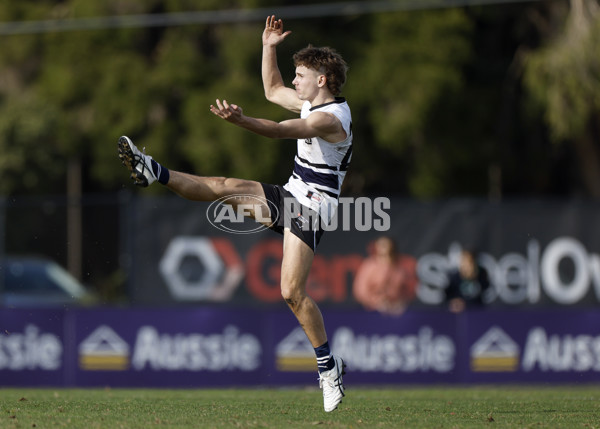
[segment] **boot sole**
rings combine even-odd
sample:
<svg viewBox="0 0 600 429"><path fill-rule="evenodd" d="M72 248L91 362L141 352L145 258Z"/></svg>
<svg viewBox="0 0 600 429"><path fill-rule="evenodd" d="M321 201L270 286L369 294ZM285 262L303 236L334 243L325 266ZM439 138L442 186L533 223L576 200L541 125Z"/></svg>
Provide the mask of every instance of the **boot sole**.
<svg viewBox="0 0 600 429"><path fill-rule="evenodd" d="M130 172L130 176L133 181L135 185L142 187L148 187L148 181L146 177L141 173L134 168L136 162L134 154L130 147L128 140L124 137L120 137L118 143L118 155L122 163Z"/></svg>

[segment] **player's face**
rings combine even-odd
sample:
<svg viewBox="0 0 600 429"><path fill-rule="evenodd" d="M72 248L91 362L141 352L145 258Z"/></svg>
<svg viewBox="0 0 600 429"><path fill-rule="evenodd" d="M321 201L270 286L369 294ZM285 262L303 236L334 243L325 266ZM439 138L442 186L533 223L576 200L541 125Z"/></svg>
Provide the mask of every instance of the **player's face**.
<svg viewBox="0 0 600 429"><path fill-rule="evenodd" d="M463 252L461 256L460 265L460 270L463 276L470 278L474 277L476 269L476 264L473 256L469 253Z"/></svg>
<svg viewBox="0 0 600 429"><path fill-rule="evenodd" d="M299 65L296 69L296 73L295 78L292 83L295 86L299 99L312 101L317 95L320 87L319 83L324 79L323 75L317 71L302 65Z"/></svg>

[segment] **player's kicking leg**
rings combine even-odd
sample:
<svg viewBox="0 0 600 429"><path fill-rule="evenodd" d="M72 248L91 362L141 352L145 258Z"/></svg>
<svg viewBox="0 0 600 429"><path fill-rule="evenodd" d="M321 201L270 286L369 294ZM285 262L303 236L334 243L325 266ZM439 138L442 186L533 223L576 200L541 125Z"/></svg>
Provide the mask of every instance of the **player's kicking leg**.
<svg viewBox="0 0 600 429"><path fill-rule="evenodd" d="M128 137L122 135L118 142L118 148L119 158L128 169L135 184L139 186L146 187L153 183L158 182L166 186L171 190L184 198L195 201L213 201L226 196L237 196L227 200L234 208L238 203L247 204L247 195L258 196L258 200L266 201L263 188L259 182L234 178L218 177L204 177L170 170L162 166L151 157L138 149ZM260 205L255 205L253 210L247 210L249 216L266 225L270 225L270 211L267 203Z"/></svg>
<svg viewBox="0 0 600 429"><path fill-rule="evenodd" d="M119 138L118 145L118 149L119 157L124 165L127 167L131 174L131 178L137 186L146 187L155 182L160 174L159 170L156 175L153 169L152 157L139 150L128 137L123 136ZM161 167L156 163L153 163L158 166L157 171Z"/></svg>

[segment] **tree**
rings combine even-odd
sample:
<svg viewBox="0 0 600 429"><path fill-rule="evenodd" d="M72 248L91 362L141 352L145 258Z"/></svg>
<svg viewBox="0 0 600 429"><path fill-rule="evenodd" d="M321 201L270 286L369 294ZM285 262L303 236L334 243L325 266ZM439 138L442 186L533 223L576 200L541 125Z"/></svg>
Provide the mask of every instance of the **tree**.
<svg viewBox="0 0 600 429"><path fill-rule="evenodd" d="M562 31L557 34L541 49L530 53L525 64L525 84L532 98L542 109L553 140L557 144L573 144L579 162L581 179L589 195L600 199L600 148L597 143L600 132L599 116L600 112L600 21L599 5L596 0L570 0L571 9Z"/></svg>
<svg viewBox="0 0 600 429"><path fill-rule="evenodd" d="M600 186L597 150L592 143L597 134L598 48L597 0L572 0L572 16L584 24L565 26L570 42L556 38L539 51L528 39L531 25L527 18L547 3L385 13L366 15L286 20L286 26L295 33L280 48L280 69L289 86L294 76L291 54L308 43L334 46L350 63L349 80L342 94L350 100L354 115L355 155L344 191L356 193L392 192L417 197L439 197L459 194L486 195L489 169L501 170L509 193L555 193L557 183L549 180L575 147L585 175L589 194L598 195ZM118 190L128 179L117 163L115 143L120 134L127 134L168 167L208 175L235 176L280 183L289 177L295 145L294 141L274 142L219 121L207 111L216 98L225 98L242 106L247 114L281 120L294 116L265 101L260 78L261 22L78 31L73 32L4 36L0 59L0 175L8 178L0 183L1 194L64 192L67 165L80 161L85 192ZM196 3L183 0L25 1L0 3L0 16L6 21L179 12L194 9L216 10L225 6L218 0ZM532 99L542 108L554 139L566 154L548 155L543 118L526 110L521 84L530 89ZM277 0L229 1L226 8L259 7L280 4ZM166 192L162 187L152 187L148 192ZM522 80L521 65L527 70Z"/></svg>
<svg viewBox="0 0 600 429"><path fill-rule="evenodd" d="M380 186L390 181L389 174L393 171L393 183L405 185L394 189L423 197L439 195L443 190L441 185L442 177L439 173L440 163L445 162L437 156L436 142L425 138L433 111L442 98L451 96L463 88L462 68L470 55L471 24L464 11L460 9L438 11L378 14L369 17L368 39L359 44L360 54L354 57L356 62L351 71L353 81L349 85L349 96L353 102L353 113L357 120L357 134L362 133L356 153L363 176L359 182L368 189L372 187L374 182ZM380 168L388 164L390 169ZM379 161L373 156L380 156Z"/></svg>

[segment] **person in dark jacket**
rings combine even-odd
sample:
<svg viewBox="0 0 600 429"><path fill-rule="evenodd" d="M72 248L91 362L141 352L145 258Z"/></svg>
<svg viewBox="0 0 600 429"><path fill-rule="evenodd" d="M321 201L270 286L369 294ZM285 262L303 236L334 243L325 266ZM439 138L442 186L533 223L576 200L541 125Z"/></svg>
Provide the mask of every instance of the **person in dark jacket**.
<svg viewBox="0 0 600 429"><path fill-rule="evenodd" d="M459 313L469 308L480 308L484 305L483 298L484 294L490 285L488 273L477 261L475 252L468 250L462 250L458 268L450 272L448 278L448 285L446 289L446 300L449 310L454 313Z"/></svg>

